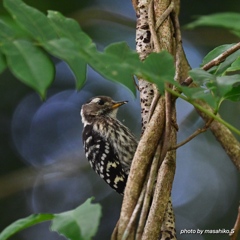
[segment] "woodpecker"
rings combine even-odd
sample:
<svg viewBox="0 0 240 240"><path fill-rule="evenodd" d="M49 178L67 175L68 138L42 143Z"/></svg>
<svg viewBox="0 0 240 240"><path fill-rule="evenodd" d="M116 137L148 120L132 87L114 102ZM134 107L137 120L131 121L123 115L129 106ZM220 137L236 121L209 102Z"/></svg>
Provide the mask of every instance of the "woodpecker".
<svg viewBox="0 0 240 240"><path fill-rule="evenodd" d="M94 171L109 185L119 193L124 195L124 190L126 185L127 179L129 173L132 160L138 144L136 139L127 127L117 120L116 115L119 107L127 103L127 101L123 101L117 102L106 96L99 96L92 98L82 106L81 113L83 127L82 138L86 157Z"/></svg>

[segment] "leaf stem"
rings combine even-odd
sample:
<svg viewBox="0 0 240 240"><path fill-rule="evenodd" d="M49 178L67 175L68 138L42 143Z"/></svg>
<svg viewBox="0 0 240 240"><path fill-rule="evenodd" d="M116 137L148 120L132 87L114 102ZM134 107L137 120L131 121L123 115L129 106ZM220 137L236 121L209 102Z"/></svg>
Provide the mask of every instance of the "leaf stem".
<svg viewBox="0 0 240 240"><path fill-rule="evenodd" d="M209 111L198 104L192 100L184 96L178 92L173 90L169 88L164 88L173 95L178 97L188 102L210 117L226 126L227 128L236 133L239 135L240 135L240 130L239 130L227 122L210 111Z"/></svg>

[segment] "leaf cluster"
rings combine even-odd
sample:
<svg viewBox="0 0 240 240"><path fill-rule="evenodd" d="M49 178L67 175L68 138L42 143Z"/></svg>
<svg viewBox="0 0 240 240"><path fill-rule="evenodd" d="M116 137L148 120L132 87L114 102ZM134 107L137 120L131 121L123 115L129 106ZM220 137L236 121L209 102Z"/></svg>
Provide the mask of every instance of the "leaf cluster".
<svg viewBox="0 0 240 240"><path fill-rule="evenodd" d="M225 12L223 13L219 13L211 14L206 16L202 16L187 25L186 24L186 28L191 29L198 27L204 27L202 26L209 27L219 27L224 28L228 30L235 35L239 37L240 37L240 27L239 23L240 19L240 15L239 13L231 12Z"/></svg>
<svg viewBox="0 0 240 240"><path fill-rule="evenodd" d="M95 204L91 203L91 199L88 199L87 201L78 207L76 209L58 214L40 213L42 214L34 214L22 219L16 221L3 230L0 234L0 240L5 240L10 238L10 237L18 232L37 224L47 221L51 221L51 225L50 229L57 232L65 237L70 240L90 240L96 234L100 220L101 214L101 207L99 204Z"/></svg>
<svg viewBox="0 0 240 240"><path fill-rule="evenodd" d="M224 100L239 101L240 99L240 49L226 58L226 60L217 66L212 67L209 71L205 71L199 68L189 71L189 74L193 80L199 87L190 88L186 87L181 87L184 93L190 100L199 99L203 100L209 104L217 113L221 104ZM217 47L207 54L203 60L202 66L208 63L233 46L235 44L228 44Z"/></svg>
<svg viewBox="0 0 240 240"><path fill-rule="evenodd" d="M184 98L191 103L195 99L201 99L205 101L217 111L222 101L226 99L234 101L239 101L239 76L238 72L240 68L239 59L239 51L229 56L223 63L207 72L200 69L191 70L189 74L200 87L194 88L187 88L174 81L175 70L173 57L168 52L155 53L151 53L144 62L140 61L137 53L129 48L125 42L111 44L105 48L103 52L98 51L96 46L87 34L83 32L79 25L75 20L64 17L61 13L49 10L47 16L36 9L29 6L20 0L4 0L4 6L11 15L16 25L20 27L18 31L9 23L0 18L0 71L3 71L7 66L18 79L38 92L43 99L54 78L55 68L49 56L52 55L66 62L74 74L76 81L76 88L79 89L83 86L86 80L86 68L88 64L107 79L113 81L123 84L135 94L135 84L133 78L134 74L156 84L160 92L164 92L165 83L170 83L178 88L188 98ZM210 52L203 60L203 64L207 63L230 47L232 45L225 45L217 48Z"/></svg>
<svg viewBox="0 0 240 240"><path fill-rule="evenodd" d="M35 9L27 5L20 0L4 0L4 6L12 16L16 24L21 27L20 34L13 29L12 25L0 18L0 52L0 70L3 71L7 66L18 79L38 92L44 98L47 90L54 78L54 67L52 62L49 57L49 54L58 58L66 62L74 74L76 79L76 86L78 90L84 85L86 78L86 69L87 63L107 79L121 83L131 90L135 95L135 86L132 75L136 75L144 77L150 81L156 82L163 89L163 81L173 81L174 75L174 66L172 57L166 52L159 54L153 54L144 62L140 61L137 53L129 48L126 43L118 43L109 45L103 52L98 51L95 44L91 40L88 35L83 32L78 24L75 20L64 17L61 13L49 10L47 16Z"/></svg>
<svg viewBox="0 0 240 240"><path fill-rule="evenodd" d="M0 74L8 67L13 74L22 82L37 91L41 97L45 98L47 90L53 81L55 74L55 68L50 56L56 57L66 62L74 74L76 81L76 88L80 89L86 81L86 70L87 64L109 80L123 84L135 95L134 75L156 84L160 92L164 93L166 83L170 83L183 93L185 100L191 103L197 99L204 100L217 112L223 100L240 101L240 50L232 54L223 62L207 71L198 68L191 70L189 74L193 80L199 87L191 88L182 86L174 80L175 72L174 59L168 52L152 53L142 62L136 52L132 50L123 42L109 45L103 51L99 51L88 35L84 33L76 21L65 17L61 13L54 11L48 11L47 15L27 5L20 0L3 0L4 6L12 17L13 21L0 20ZM74 210L58 214L37 214L17 221L5 229L0 235L0 240L4 240L21 230L44 221L52 221L52 230L57 231L69 239L90 239L96 232L100 217L100 206L91 204L89 199L85 204ZM240 37L240 29L239 24L240 14L216 14L210 17L203 17L188 26L190 28L203 25L224 27L229 29ZM204 58L203 65L212 60L232 46L232 44L217 47ZM236 20L229 22L229 17Z"/></svg>

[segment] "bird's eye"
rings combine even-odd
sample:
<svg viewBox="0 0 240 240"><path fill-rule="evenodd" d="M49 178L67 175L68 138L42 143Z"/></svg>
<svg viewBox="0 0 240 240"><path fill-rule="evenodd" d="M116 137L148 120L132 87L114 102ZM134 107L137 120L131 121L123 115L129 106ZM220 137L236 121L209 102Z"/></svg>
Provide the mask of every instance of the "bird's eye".
<svg viewBox="0 0 240 240"><path fill-rule="evenodd" d="M99 104L97 105L104 105L104 101L100 99L97 103Z"/></svg>

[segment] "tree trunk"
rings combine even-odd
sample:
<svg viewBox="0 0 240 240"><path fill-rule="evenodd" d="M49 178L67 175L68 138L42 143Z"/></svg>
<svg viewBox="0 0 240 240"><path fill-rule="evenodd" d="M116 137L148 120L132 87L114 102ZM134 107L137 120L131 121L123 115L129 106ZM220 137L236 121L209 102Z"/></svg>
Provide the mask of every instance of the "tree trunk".
<svg viewBox="0 0 240 240"><path fill-rule="evenodd" d="M160 96L157 87L143 79L139 79L139 86L142 114L142 131L143 133L133 160L124 197L122 208L119 221L111 239L176 239L175 222L170 195L175 171L176 156L175 151L168 151L171 147L176 145L176 120L175 101L169 93L165 92L165 95ZM149 53L166 50L172 54L175 58L177 72L175 77L178 82L186 77L189 67L182 50L178 18L179 1L161 0L134 0L133 5L136 11L137 18L136 37L136 49L139 54L141 60L145 59Z"/></svg>

